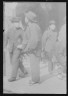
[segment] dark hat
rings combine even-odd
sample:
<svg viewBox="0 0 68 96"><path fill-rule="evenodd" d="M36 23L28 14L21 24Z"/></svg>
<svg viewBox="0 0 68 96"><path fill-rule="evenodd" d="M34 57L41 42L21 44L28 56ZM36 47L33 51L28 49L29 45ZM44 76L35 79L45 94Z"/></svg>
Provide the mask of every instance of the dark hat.
<svg viewBox="0 0 68 96"><path fill-rule="evenodd" d="M13 23L21 21L20 20L20 18L18 17L13 17L9 20Z"/></svg>
<svg viewBox="0 0 68 96"><path fill-rule="evenodd" d="M25 12L25 17L30 20L36 22L38 22L34 19L36 18L36 14L34 12L30 11L26 13Z"/></svg>

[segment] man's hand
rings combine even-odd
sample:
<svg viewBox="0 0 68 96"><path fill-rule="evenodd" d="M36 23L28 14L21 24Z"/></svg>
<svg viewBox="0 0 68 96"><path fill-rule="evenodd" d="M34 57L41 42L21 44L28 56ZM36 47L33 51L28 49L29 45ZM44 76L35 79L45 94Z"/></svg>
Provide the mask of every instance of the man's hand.
<svg viewBox="0 0 68 96"><path fill-rule="evenodd" d="M17 48L22 49L24 50L26 46L26 44L20 44L22 45L18 45Z"/></svg>

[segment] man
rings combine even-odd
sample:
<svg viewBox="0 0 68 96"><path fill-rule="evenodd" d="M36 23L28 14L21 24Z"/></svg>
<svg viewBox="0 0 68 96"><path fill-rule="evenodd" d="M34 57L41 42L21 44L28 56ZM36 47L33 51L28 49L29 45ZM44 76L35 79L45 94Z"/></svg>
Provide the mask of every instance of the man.
<svg viewBox="0 0 68 96"><path fill-rule="evenodd" d="M18 72L18 68L20 68L23 73L22 72L23 76L22 74L23 77L25 73L26 73L26 71L23 65L22 66L22 61L21 63L20 58L21 50L16 47L22 42L23 38L23 31L24 33L23 28L19 19L18 18L14 18L10 20L14 23L14 27L10 28L7 33L5 40L6 40L5 45L6 46L8 42L9 44L9 49L10 57L12 65L12 71L11 78L8 80L11 82L16 80L17 72Z"/></svg>
<svg viewBox="0 0 68 96"><path fill-rule="evenodd" d="M56 42L57 38L57 32L55 32L55 22L53 21L49 22L51 23L48 30L43 33L42 40L42 49L45 53L46 58L49 60L48 67L49 72L52 73L53 71L53 67L54 67L52 62L53 54L53 48Z"/></svg>
<svg viewBox="0 0 68 96"><path fill-rule="evenodd" d="M24 50L24 52L27 52L28 53L30 57L30 61L31 73L31 79L33 79L29 82L32 84L35 83L39 83L40 81L40 63L39 65L40 61L40 56L41 50L40 46L41 44L40 43L42 34L41 36L41 30L39 26L39 24L38 26L36 22L35 24L36 20L33 19L37 16L32 12L30 11L26 13L25 14L25 21L27 24L27 29L25 31L24 39L22 45L25 44L26 46Z"/></svg>
<svg viewBox="0 0 68 96"><path fill-rule="evenodd" d="M55 50L55 55L60 66L61 66L61 71L62 69L61 74L58 75L58 77L62 79L64 76L62 75L66 73L66 24L63 24L60 30L58 38L58 42L56 43Z"/></svg>

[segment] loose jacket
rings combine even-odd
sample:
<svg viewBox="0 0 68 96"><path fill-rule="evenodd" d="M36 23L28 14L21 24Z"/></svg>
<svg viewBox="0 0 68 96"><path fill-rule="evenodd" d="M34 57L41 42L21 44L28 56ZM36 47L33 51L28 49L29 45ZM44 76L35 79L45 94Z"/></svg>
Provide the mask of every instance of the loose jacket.
<svg viewBox="0 0 68 96"><path fill-rule="evenodd" d="M12 51L14 47L15 48L18 44L18 37L21 37L23 40L23 30L21 28L17 28L13 27L9 29L8 30L5 35L5 38L4 43L5 41L4 45L6 46L8 42L9 44L9 50Z"/></svg>
<svg viewBox="0 0 68 96"><path fill-rule="evenodd" d="M50 52L52 50L57 39L57 32L53 32L49 30L47 32L46 30L43 34L42 39L42 49L46 50L44 51Z"/></svg>
<svg viewBox="0 0 68 96"><path fill-rule="evenodd" d="M31 50L36 48L38 43L40 40L42 35L41 34L41 30L39 26L35 23L29 23L29 24L25 32L25 33L24 37L23 42L27 43L26 50Z"/></svg>

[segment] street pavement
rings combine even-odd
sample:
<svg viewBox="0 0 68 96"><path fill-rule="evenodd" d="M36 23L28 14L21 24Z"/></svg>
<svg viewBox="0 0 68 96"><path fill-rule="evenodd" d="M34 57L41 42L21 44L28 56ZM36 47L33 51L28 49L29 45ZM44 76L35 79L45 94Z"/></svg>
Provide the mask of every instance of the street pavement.
<svg viewBox="0 0 68 96"><path fill-rule="evenodd" d="M44 94L65 94L66 92L66 80L61 80L58 78L56 77L58 76L50 75L48 74L48 70L47 66L43 65L42 67L41 65L40 76L41 80L40 78L41 83L40 84L36 84L30 85L29 82L31 78L32 77L28 76L24 78L18 78L18 80L13 82L8 82L8 80L9 76L4 76L3 81L4 85L3 83L3 89L5 89L4 93L17 93L21 94L25 93L23 94L28 93L29 94L34 93L32 94L36 93L41 94L39 93Z"/></svg>
<svg viewBox="0 0 68 96"><path fill-rule="evenodd" d="M56 77L58 76L54 75L50 75L48 72L48 70L47 63L44 64L42 61L40 64L40 79L41 83L40 84L36 84L30 85L29 82L31 78L31 76L30 75L24 78L22 78L16 77L18 78L17 81L12 82L8 82L8 78L10 78L11 74L10 76L11 72L10 73L11 69L11 64L9 64L8 57L7 57L6 72L7 73L6 76L3 77L3 90L4 88L3 92L5 93L9 93L13 94L11 93L25 94L25 93L29 94L33 93L34 95L35 93L40 94L40 93L43 94L66 94L66 79L62 80ZM26 59L28 60L24 59L24 63L25 67L29 70L27 71L30 71L30 67L29 58Z"/></svg>

